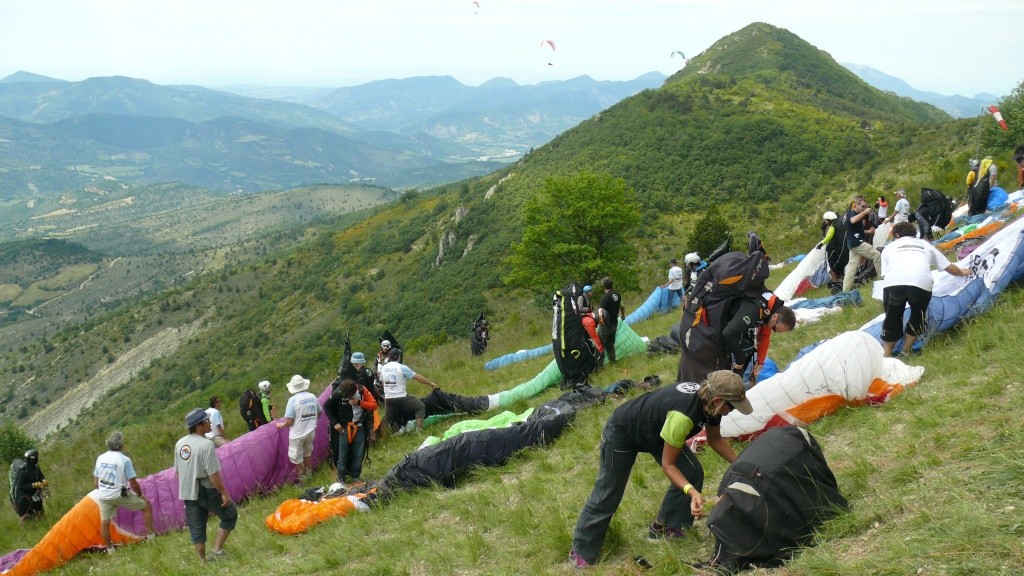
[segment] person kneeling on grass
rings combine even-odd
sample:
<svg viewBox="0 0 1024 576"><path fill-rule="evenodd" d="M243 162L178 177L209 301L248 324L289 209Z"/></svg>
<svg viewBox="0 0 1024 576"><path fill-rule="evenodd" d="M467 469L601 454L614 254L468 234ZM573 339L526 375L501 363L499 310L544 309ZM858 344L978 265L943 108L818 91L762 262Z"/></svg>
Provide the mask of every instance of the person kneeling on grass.
<svg viewBox="0 0 1024 576"><path fill-rule="evenodd" d="M720 419L734 408L746 415L753 411L740 376L728 370L710 372L703 384L684 382L650 392L627 401L615 410L605 425L600 445L599 473L592 492L579 515L573 538L573 547L569 554L570 563L580 568L596 563L612 517L621 501L638 453L646 452L659 462L670 483L655 521L648 528L649 541L681 537L703 511L702 491L704 474L700 461L685 443L705 427L708 445L730 464L736 457L736 453L720 433Z"/></svg>

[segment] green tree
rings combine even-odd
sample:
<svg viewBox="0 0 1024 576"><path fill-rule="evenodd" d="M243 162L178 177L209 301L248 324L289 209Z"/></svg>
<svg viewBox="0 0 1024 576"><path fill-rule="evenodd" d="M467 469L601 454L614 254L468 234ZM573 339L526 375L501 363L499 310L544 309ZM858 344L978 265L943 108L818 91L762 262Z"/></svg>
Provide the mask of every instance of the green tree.
<svg viewBox="0 0 1024 576"><path fill-rule="evenodd" d="M527 289L540 294L548 294L574 280L586 283L595 281L606 275L613 277L619 289L634 289L639 286L635 268L637 253L634 242L639 233L640 211L637 193L627 186L624 180L607 174L581 173L570 177L547 178L542 191L528 200L524 207L524 228L522 241L513 245L511 255L504 261L510 271L503 279L506 284Z"/></svg>
<svg viewBox="0 0 1024 576"><path fill-rule="evenodd" d="M719 212L716 205L708 209L697 223L689 239L687 246L689 251L696 251L703 258L707 258L724 240L732 238L732 233L729 229L727 221Z"/></svg>
<svg viewBox="0 0 1024 576"><path fill-rule="evenodd" d="M25 451L33 447L34 443L22 430L12 423L8 423L0 428L0 462L9 463L13 461L13 459L22 457Z"/></svg>

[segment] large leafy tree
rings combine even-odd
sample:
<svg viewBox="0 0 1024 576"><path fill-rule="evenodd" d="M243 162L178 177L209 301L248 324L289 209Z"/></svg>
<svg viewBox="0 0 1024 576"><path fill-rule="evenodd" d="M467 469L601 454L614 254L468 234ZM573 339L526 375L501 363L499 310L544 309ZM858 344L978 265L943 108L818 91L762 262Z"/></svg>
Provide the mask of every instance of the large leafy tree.
<svg viewBox="0 0 1024 576"><path fill-rule="evenodd" d="M703 258L707 258L723 241L732 239L732 233L725 218L721 215L717 207L713 205L708 209L697 223L689 239L688 250L697 252ZM738 249L745 249L743 246ZM738 248L733 245L733 249Z"/></svg>
<svg viewBox="0 0 1024 576"><path fill-rule="evenodd" d="M540 294L548 294L574 280L590 284L607 275L613 278L618 289L634 289L639 286L635 267L637 252L633 242L639 233L640 213L637 194L622 179L606 174L579 173L573 176L548 178L542 191L530 199L524 207L524 230L521 242L513 245L511 255L504 261L509 271L504 280L508 285L524 288Z"/></svg>

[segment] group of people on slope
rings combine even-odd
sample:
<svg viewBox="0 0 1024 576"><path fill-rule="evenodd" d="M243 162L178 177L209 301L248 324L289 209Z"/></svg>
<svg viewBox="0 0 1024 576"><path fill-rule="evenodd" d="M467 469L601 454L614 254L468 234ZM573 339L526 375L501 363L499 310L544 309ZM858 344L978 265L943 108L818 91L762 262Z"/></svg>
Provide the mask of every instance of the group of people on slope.
<svg viewBox="0 0 1024 576"><path fill-rule="evenodd" d="M886 356L892 356L896 343L903 339L902 352L909 354L916 340L924 333L928 306L933 284L931 269L935 268L956 276L969 276L973 270L952 265L945 256L929 242L934 221L927 207L919 208L915 213L916 226L910 222L910 206L905 190L900 189L895 193L899 199L892 214L887 215L882 221L893 223L891 232L893 239L880 250L874 247L867 239L873 230L871 226L873 211L861 194L854 197L847 212L841 220L831 210L823 214L823 238L815 248L825 249L830 274L836 278L836 265L844 257L848 258L843 275L843 291L853 290L855 278L864 261L870 261L883 282L883 306L885 313L881 337ZM905 326L903 321L904 313L909 304L910 316ZM923 189L922 195L929 193L942 194L928 189ZM880 197L876 210L884 204L884 197ZM939 202L952 202L947 196Z"/></svg>
<svg viewBox="0 0 1024 576"><path fill-rule="evenodd" d="M620 293L614 289L612 279L606 276L600 282L603 293L596 309L592 306L593 290L592 285L585 285L577 298L576 309L581 318L583 326L601 357L599 365L616 362L615 342L619 320L625 320L626 310Z"/></svg>

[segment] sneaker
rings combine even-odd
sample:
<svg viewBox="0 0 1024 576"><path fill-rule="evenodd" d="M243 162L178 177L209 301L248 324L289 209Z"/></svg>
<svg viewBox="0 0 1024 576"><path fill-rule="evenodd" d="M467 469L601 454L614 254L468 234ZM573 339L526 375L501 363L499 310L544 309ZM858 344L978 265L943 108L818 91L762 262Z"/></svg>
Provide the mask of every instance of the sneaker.
<svg viewBox="0 0 1024 576"><path fill-rule="evenodd" d="M654 541L676 539L685 537L686 532L682 529L671 528L663 525L657 522L653 522L649 527L648 532L648 541Z"/></svg>
<svg viewBox="0 0 1024 576"><path fill-rule="evenodd" d="M578 568L584 568L589 567L592 565L584 559L574 551L570 551L568 558L568 563L572 566Z"/></svg>

